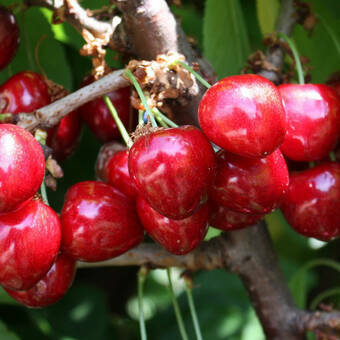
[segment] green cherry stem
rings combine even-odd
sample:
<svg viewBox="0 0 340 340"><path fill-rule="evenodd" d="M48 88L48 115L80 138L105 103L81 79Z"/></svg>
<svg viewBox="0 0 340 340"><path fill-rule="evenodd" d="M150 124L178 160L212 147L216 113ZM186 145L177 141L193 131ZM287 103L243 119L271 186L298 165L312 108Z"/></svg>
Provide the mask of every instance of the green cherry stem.
<svg viewBox="0 0 340 340"><path fill-rule="evenodd" d="M191 315L197 340L203 340L200 328L199 320L198 319L196 310L192 293L192 279L185 276L184 277L185 285L188 302Z"/></svg>
<svg viewBox="0 0 340 340"><path fill-rule="evenodd" d="M298 51L292 39L291 39L285 34L280 32L276 34L278 35L277 36L283 39L289 46L293 54L296 65L297 72L298 76L299 84L303 85L305 82L304 83L304 78L302 66Z"/></svg>
<svg viewBox="0 0 340 340"><path fill-rule="evenodd" d="M49 206L48 198L46 189L45 180L45 176L44 176L40 189L41 195L44 203Z"/></svg>
<svg viewBox="0 0 340 340"><path fill-rule="evenodd" d="M107 106L109 110L112 115L115 122L120 132L122 137L128 148L132 148L131 147L133 144L133 142L128 133L124 125L120 119L117 112L110 99L107 95L103 95L103 99Z"/></svg>
<svg viewBox="0 0 340 340"><path fill-rule="evenodd" d="M169 289L172 300L173 305L176 318L180 333L183 340L188 340L188 336L186 332L183 320L181 313L175 294L173 287L171 275L171 268L167 268L167 273L169 285Z"/></svg>
<svg viewBox="0 0 340 340"><path fill-rule="evenodd" d="M144 111L142 110L138 110L138 124L140 125L144 125Z"/></svg>
<svg viewBox="0 0 340 340"><path fill-rule="evenodd" d="M34 136L35 138L40 144L45 145L46 145L47 133L46 131L39 129L38 128L35 132ZM48 198L46 189L45 180L45 175L44 177L40 187L40 192L44 203L49 206Z"/></svg>
<svg viewBox="0 0 340 340"><path fill-rule="evenodd" d="M336 162L336 157L334 151L332 151L329 153L329 157L331 161Z"/></svg>
<svg viewBox="0 0 340 340"><path fill-rule="evenodd" d="M157 123L153 114L148 104L144 94L138 82L132 73L131 70L127 69L124 73L125 76L128 77L134 86L138 94L147 113L150 119L151 123L153 127L157 127Z"/></svg>
<svg viewBox="0 0 340 340"><path fill-rule="evenodd" d="M205 87L210 88L211 86L205 79L190 67L190 66L183 62L179 60L176 60L169 66L178 64L180 65L187 70L196 77L197 80L201 82Z"/></svg>
<svg viewBox="0 0 340 340"><path fill-rule="evenodd" d="M161 123L161 121L165 122L168 126L173 127L177 127L179 126L175 123L165 115L157 108L155 107L153 110L154 113L157 120Z"/></svg>
<svg viewBox="0 0 340 340"><path fill-rule="evenodd" d="M138 274L138 297L139 317L139 323L141 340L147 340L147 337L145 324L143 306L143 293L144 283L148 274L149 270L144 266L143 266L139 269Z"/></svg>

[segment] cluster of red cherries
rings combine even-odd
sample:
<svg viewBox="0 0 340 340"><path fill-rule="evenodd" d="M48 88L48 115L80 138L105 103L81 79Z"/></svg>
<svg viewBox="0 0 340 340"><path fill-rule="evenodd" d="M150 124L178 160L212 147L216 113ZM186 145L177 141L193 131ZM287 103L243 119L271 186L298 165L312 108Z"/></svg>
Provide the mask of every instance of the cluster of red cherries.
<svg viewBox="0 0 340 340"><path fill-rule="evenodd" d="M181 255L190 252L203 241L209 225L224 231L230 231L253 225L267 214L280 207L291 226L301 234L327 241L340 235L340 220L337 213L340 199L340 164L328 158L337 146L340 129L340 100L335 90L327 85L299 85L289 84L278 86L258 75L238 75L222 79L207 90L201 101L198 112L201 130L193 126L157 129L136 138L130 149L112 141L104 146L107 157L97 165L97 173L101 181L86 181L75 184L67 192L60 217L36 194L44 179L45 161L41 146L29 132L15 125L0 124L0 283L13 298L29 307L42 307L58 301L66 292L73 280L76 261L96 262L116 257L141 243L145 232L171 253ZM71 154L77 145L81 130L81 117L103 143L120 138L117 126L103 100L98 98L64 117L57 126L48 131L47 143L53 150L55 159L62 160ZM16 74L0 86L0 113L32 112L51 102L49 89L43 78L34 72L27 71ZM0 55L0 68L5 67L14 55L18 41L18 30L3 28L13 24L12 13L0 6L0 45L6 42L8 54ZM128 126L130 114L129 87L108 94L124 124ZM288 172L287 162L290 168L301 170ZM86 78L83 86L93 80Z"/></svg>

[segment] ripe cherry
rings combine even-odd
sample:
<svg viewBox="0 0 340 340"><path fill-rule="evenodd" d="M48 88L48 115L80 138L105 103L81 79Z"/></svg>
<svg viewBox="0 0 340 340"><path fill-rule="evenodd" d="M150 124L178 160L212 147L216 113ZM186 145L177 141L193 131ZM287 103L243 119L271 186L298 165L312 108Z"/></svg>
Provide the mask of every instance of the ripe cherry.
<svg viewBox="0 0 340 340"><path fill-rule="evenodd" d="M279 149L278 149L266 158L248 158L232 154L221 149L217 154L217 173L215 181L211 188L210 193L212 199L220 205L226 206L236 211L251 214L265 214L273 210L278 207L288 187L289 181L289 176L287 166L283 157Z"/></svg>
<svg viewBox="0 0 340 340"><path fill-rule="evenodd" d="M77 146L80 139L82 123L78 111L73 111L63 118L58 125L49 129L46 144L52 148L54 157L58 160L61 161L69 157L74 151Z"/></svg>
<svg viewBox="0 0 340 340"><path fill-rule="evenodd" d="M138 197L137 206L138 214L147 233L157 242L170 252L177 255L183 255L189 252L199 245L203 240L206 234L208 227L209 207L207 202L199 208L195 213L188 217L180 220L173 220L161 215L148 204L142 197Z"/></svg>
<svg viewBox="0 0 340 340"><path fill-rule="evenodd" d="M129 150L122 150L117 152L112 156L107 165L107 174L108 184L109 184L115 187L123 193L128 196L132 198L137 198L137 189L135 184L130 175L128 167Z"/></svg>
<svg viewBox="0 0 340 340"><path fill-rule="evenodd" d="M0 215L0 284L7 288L15 290L26 290L32 288L47 272L51 267L59 251L61 236L60 222L58 216L53 210L38 199L33 199L17 211Z"/></svg>
<svg viewBox="0 0 340 340"><path fill-rule="evenodd" d="M11 113L16 114L22 112L31 112L50 103L50 97L46 83L40 75L34 72L29 71L25 71L16 74L7 80L0 88L0 113Z"/></svg>
<svg viewBox="0 0 340 340"><path fill-rule="evenodd" d="M18 126L10 124L0 124L0 213L8 212L18 208L25 202L33 197L38 190L42 182L44 176L45 166L44 154L40 145L28 131Z"/></svg>
<svg viewBox="0 0 340 340"><path fill-rule="evenodd" d="M340 120L340 100L335 92L331 87L321 84L307 84L303 85L293 84L285 84L278 87L283 100L287 116L287 133L281 148L282 153L287 157L293 160L300 161L312 161L319 160L327 156L335 145L339 134Z"/></svg>
<svg viewBox="0 0 340 340"><path fill-rule="evenodd" d="M199 122L202 129L209 139L222 148L230 152L244 156L251 157L263 157L268 155L274 151L283 141L286 131L286 118L280 95L275 85L263 77L256 75L242 75L230 76L219 81L207 90L200 103L198 111Z"/></svg>
<svg viewBox="0 0 340 340"><path fill-rule="evenodd" d="M129 172L136 184L140 195L144 197L153 208L161 214L172 219L182 219L193 213L207 198L207 191L214 178L216 162L214 152L209 142L202 132L193 126L182 126L178 128L162 129L145 136L140 137L133 145L130 150L129 157Z"/></svg>
<svg viewBox="0 0 340 340"><path fill-rule="evenodd" d="M106 143L100 148L96 161L95 168L96 178L101 181L107 183L108 179L108 168L107 166L113 155L117 152L125 149L126 147L118 142L117 141L113 141L111 142Z"/></svg>
<svg viewBox="0 0 340 340"><path fill-rule="evenodd" d="M0 59L0 70L7 66L14 56L19 45L19 28L17 24L16 20L13 14L4 6L0 6L0 44L1 48Z"/></svg>
<svg viewBox="0 0 340 340"><path fill-rule="evenodd" d="M117 256L139 244L143 238L143 229L139 222L134 202L130 199L111 186L100 182L92 181L86 181L75 184L68 190L61 213L62 235L62 250L68 255L76 260L91 262L106 260Z"/></svg>
<svg viewBox="0 0 340 340"><path fill-rule="evenodd" d="M76 262L72 259L63 254L59 254L55 262L45 276L29 290L20 291L16 291L8 289L5 289L10 296L20 303L28 307L39 308L48 306L60 300L66 293L72 284L76 269Z"/></svg>
<svg viewBox="0 0 340 340"><path fill-rule="evenodd" d="M289 188L281 206L282 211L289 224L299 233L306 236L316 238L324 241L328 241L340 235L339 203L340 201L340 164L329 162L315 167L308 170L297 173L291 175Z"/></svg>
<svg viewBox="0 0 340 340"><path fill-rule="evenodd" d="M246 214L235 211L223 206L217 204L213 204L212 212L209 221L210 225L216 228L224 231L228 231L240 229L253 225L262 219L264 215L258 214L257 215L251 214Z"/></svg>
<svg viewBox="0 0 340 340"><path fill-rule="evenodd" d="M117 127L111 114L102 98L97 98L85 104L78 109L82 117L91 130L101 142L107 142L115 139L119 139L121 135ZM107 94L114 106L121 120L125 126L129 126L130 110L130 87L125 87ZM88 77L83 82L83 86L87 85L95 79Z"/></svg>

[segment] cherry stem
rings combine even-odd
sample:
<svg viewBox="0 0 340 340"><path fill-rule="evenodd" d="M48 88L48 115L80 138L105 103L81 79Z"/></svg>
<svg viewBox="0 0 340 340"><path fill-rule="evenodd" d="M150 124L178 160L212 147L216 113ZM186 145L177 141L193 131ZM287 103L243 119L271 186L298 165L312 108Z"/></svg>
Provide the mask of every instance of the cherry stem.
<svg viewBox="0 0 340 340"><path fill-rule="evenodd" d="M193 74L198 81L205 86L205 87L210 88L211 86L204 78L195 71L190 66L183 62L179 60L175 60L170 66L178 64L180 65L187 70L192 74Z"/></svg>
<svg viewBox="0 0 340 340"><path fill-rule="evenodd" d="M169 289L172 300L173 305L176 318L180 333L183 340L188 340L188 337L185 328L182 316L180 310L173 287L171 275L171 268L167 268L167 273L169 285Z"/></svg>
<svg viewBox="0 0 340 340"><path fill-rule="evenodd" d="M141 340L147 340L147 337L145 324L143 306L143 291L144 283L148 274L149 270L144 266L143 266L139 269L138 274L138 298L139 316L139 320L140 332Z"/></svg>
<svg viewBox="0 0 340 340"><path fill-rule="evenodd" d="M128 148L131 148L133 144L133 142L128 133L124 125L120 119L118 114L115 108L110 99L107 95L103 95L103 99L107 106L120 132L122 137Z"/></svg>
<svg viewBox="0 0 340 340"><path fill-rule="evenodd" d="M166 123L168 126L173 127L177 127L179 126L175 123L165 115L157 108L155 107L153 110L154 113L157 120L162 124L162 122Z"/></svg>
<svg viewBox="0 0 340 340"><path fill-rule="evenodd" d="M146 99L144 94L137 80L134 76L131 70L127 69L126 71L125 69L124 75L129 78L130 82L131 81L135 88L138 94L147 113L150 119L151 123L153 127L157 127L157 123L149 106Z"/></svg>
<svg viewBox="0 0 340 340"><path fill-rule="evenodd" d="M138 124L140 125L144 125L144 111L142 110L138 110Z"/></svg>
<svg viewBox="0 0 340 340"><path fill-rule="evenodd" d="M40 189L41 195L44 203L49 206L48 198L46 189L45 180L45 176L44 176Z"/></svg>
<svg viewBox="0 0 340 340"><path fill-rule="evenodd" d="M293 54L296 65L296 68L298 76L299 84L301 84L301 85L305 84L302 66L298 51L292 39L289 38L286 34L280 32L276 34L278 35L277 36L283 39L289 46Z"/></svg>
<svg viewBox="0 0 340 340"><path fill-rule="evenodd" d="M192 292L192 280L185 277L184 278L185 284L188 302L191 315L197 340L201 340L203 339L201 333L199 321L197 315L193 297Z"/></svg>

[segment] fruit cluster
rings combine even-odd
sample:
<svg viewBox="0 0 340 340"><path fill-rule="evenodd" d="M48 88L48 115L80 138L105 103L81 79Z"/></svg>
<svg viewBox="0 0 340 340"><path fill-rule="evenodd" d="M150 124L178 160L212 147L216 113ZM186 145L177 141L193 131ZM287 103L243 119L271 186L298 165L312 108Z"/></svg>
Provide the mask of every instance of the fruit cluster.
<svg viewBox="0 0 340 340"><path fill-rule="evenodd" d="M0 283L13 298L28 306L42 307L58 301L72 284L77 261L95 262L113 258L140 244L144 237L144 231L171 253L181 255L190 252L204 240L209 224L224 231L231 231L253 225L267 214L280 207L291 226L301 234L327 241L340 235L340 221L336 214L340 196L340 164L328 159L338 140L340 127L340 100L337 93L328 85L275 85L261 76L253 75L241 75L223 78L207 90L200 103L198 114L201 130L189 125L169 128L145 129L138 133L130 149L115 142L103 146L96 167L99 181L86 181L75 184L67 192L60 217L36 195L44 179L45 161L42 148L30 133L14 124L0 124ZM81 117L102 143L119 138L118 129L104 101L99 98L84 105L61 120L58 126L48 130L47 144L52 148L56 159L62 160L71 155L77 144L81 131ZM15 75L0 86L0 113L32 112L50 103L52 99L49 87L41 76L34 72L26 71ZM130 89L126 88L108 94L125 126L129 124L131 110L129 101ZM9 53L0 57L0 69L7 65L15 53L18 40L18 28L13 28L10 33L0 26L0 43L7 42ZM288 171L287 160L293 168L297 162L314 162L319 162L314 167L297 172ZM11 25L15 22L6 8L0 7L0 25L9 20ZM86 78L83 86L94 80Z"/></svg>

